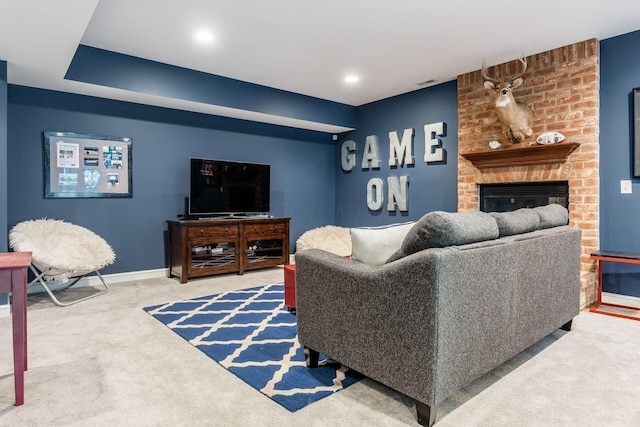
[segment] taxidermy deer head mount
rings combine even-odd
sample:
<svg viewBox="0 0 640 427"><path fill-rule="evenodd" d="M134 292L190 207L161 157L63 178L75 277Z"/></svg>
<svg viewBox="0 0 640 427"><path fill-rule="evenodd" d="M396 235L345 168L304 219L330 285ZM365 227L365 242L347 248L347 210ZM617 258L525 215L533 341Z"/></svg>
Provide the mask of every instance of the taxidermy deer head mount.
<svg viewBox="0 0 640 427"><path fill-rule="evenodd" d="M527 68L527 63L526 59L523 55L519 60L523 67L522 71L510 81L500 81L488 76L486 62L483 61L481 75L484 81L484 88L495 93L494 107L501 123L503 136L510 142L514 143L518 143L533 135L533 113L531 109L523 103L516 101L513 96L512 90L521 86L525 80L522 77Z"/></svg>

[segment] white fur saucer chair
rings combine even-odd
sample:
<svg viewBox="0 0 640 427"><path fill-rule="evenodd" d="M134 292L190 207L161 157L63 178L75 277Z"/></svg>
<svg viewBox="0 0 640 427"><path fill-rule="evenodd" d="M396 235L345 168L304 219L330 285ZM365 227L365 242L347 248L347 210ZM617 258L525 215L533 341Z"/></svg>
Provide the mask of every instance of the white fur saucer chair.
<svg viewBox="0 0 640 427"><path fill-rule="evenodd" d="M56 305L63 306L68 306L103 294L108 292L108 285L98 270L113 263L115 259L115 255L109 244L101 237L86 228L59 220L49 219L26 220L14 226L9 233L9 245L15 252L32 252L32 263L30 267L36 277L28 286L40 283ZM96 273L104 286L104 290L70 302L60 302L46 283L66 283L73 279L70 284L55 290L56 292L70 288L92 272Z"/></svg>
<svg viewBox="0 0 640 427"><path fill-rule="evenodd" d="M350 256L352 251L352 246L350 232L350 228L328 225L306 231L296 240L296 252L310 248L321 249L342 256Z"/></svg>

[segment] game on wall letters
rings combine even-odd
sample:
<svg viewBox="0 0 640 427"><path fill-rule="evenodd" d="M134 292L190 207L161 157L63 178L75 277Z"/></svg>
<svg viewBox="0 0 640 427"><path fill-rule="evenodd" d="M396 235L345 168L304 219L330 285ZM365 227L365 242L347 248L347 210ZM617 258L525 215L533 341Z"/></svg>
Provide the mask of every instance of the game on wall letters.
<svg viewBox="0 0 640 427"><path fill-rule="evenodd" d="M401 139L396 131L389 132L389 151L388 166L393 167L407 166L416 164L413 152L415 131L412 127L403 130ZM441 122L424 125L425 142L424 159L424 164L437 163L444 163L446 159L446 152L439 137L445 135L446 124ZM389 212L397 210L404 212L408 211L408 197L409 175L403 175L397 176L391 175L386 178L386 207ZM363 171L370 171L379 170L381 165L381 158L377 135L370 135L365 138L360 165ZM385 181L379 177L372 177L366 184L367 206L372 211L378 211L382 209L385 201ZM345 140L341 147L341 166L343 171L348 172L353 171L358 163L358 147L355 140Z"/></svg>

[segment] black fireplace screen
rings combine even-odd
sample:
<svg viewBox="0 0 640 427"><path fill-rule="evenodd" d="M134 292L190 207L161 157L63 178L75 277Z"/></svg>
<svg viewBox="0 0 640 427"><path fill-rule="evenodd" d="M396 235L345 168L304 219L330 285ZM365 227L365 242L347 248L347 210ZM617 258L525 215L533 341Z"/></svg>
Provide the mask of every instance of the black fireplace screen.
<svg viewBox="0 0 640 427"><path fill-rule="evenodd" d="M541 206L556 203L568 208L568 182L565 181L561 182L525 183L495 184L484 184L480 185L480 210L486 212L502 212L513 211L521 208Z"/></svg>

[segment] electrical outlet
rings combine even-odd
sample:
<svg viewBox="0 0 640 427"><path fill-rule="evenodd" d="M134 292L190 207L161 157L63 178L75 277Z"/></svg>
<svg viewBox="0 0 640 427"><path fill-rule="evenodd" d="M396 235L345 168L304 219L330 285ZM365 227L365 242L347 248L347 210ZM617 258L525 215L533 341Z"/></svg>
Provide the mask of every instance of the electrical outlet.
<svg viewBox="0 0 640 427"><path fill-rule="evenodd" d="M620 183L620 188L621 194L631 194L632 192L632 184L631 180L621 180Z"/></svg>

